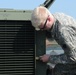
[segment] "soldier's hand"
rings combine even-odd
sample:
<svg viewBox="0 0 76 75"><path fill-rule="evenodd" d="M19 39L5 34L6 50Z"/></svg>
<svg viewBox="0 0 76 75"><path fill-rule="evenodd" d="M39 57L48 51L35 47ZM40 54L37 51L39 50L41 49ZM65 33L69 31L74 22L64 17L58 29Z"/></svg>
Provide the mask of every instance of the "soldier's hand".
<svg viewBox="0 0 76 75"><path fill-rule="evenodd" d="M48 62L49 58L50 55L46 54L44 55L43 55L39 57L42 62Z"/></svg>

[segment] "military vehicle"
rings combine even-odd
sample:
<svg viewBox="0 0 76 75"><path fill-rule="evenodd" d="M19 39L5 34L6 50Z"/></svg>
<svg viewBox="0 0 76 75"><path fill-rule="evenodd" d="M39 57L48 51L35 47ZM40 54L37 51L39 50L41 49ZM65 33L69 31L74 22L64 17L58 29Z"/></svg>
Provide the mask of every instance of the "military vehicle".
<svg viewBox="0 0 76 75"><path fill-rule="evenodd" d="M45 47L45 31L44 33L40 31L37 32L32 26L31 23L30 19L32 11L33 10L20 10L4 9L0 9L0 75L46 75L46 68L47 68L46 64L39 61L38 60L38 56L39 56L45 53L46 48ZM40 4L48 8L51 4L52 4L53 0L47 0L42 4ZM41 36L42 35L44 36ZM38 39L39 38L41 39Z"/></svg>

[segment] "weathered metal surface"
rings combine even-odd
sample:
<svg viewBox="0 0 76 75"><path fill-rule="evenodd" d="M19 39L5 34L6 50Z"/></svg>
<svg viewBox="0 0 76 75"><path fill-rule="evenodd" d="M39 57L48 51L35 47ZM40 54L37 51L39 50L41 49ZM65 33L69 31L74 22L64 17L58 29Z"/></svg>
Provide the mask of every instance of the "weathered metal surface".
<svg viewBox="0 0 76 75"><path fill-rule="evenodd" d="M19 10L7 9L0 9L0 20L30 20L31 19L31 15L32 11L30 10Z"/></svg>

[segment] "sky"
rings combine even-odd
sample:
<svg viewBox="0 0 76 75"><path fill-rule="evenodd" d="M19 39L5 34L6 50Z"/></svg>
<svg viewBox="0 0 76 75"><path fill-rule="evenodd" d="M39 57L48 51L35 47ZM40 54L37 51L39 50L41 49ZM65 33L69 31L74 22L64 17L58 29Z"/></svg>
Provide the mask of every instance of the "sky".
<svg viewBox="0 0 76 75"><path fill-rule="evenodd" d="M41 4L43 4L45 0L0 0L0 8L2 9L3 8L10 9L23 10L33 10L33 9ZM76 0L55 0L53 4L51 5L49 9L51 13L60 12L62 12L75 18L76 18Z"/></svg>

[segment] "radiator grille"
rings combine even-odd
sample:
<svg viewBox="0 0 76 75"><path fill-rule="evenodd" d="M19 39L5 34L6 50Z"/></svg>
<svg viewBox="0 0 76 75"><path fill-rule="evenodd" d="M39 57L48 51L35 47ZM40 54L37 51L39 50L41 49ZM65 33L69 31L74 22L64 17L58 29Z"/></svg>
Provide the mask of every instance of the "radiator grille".
<svg viewBox="0 0 76 75"><path fill-rule="evenodd" d="M30 21L0 21L0 75L34 75L35 61L34 62L35 53L34 44L35 42L34 29L31 25Z"/></svg>

